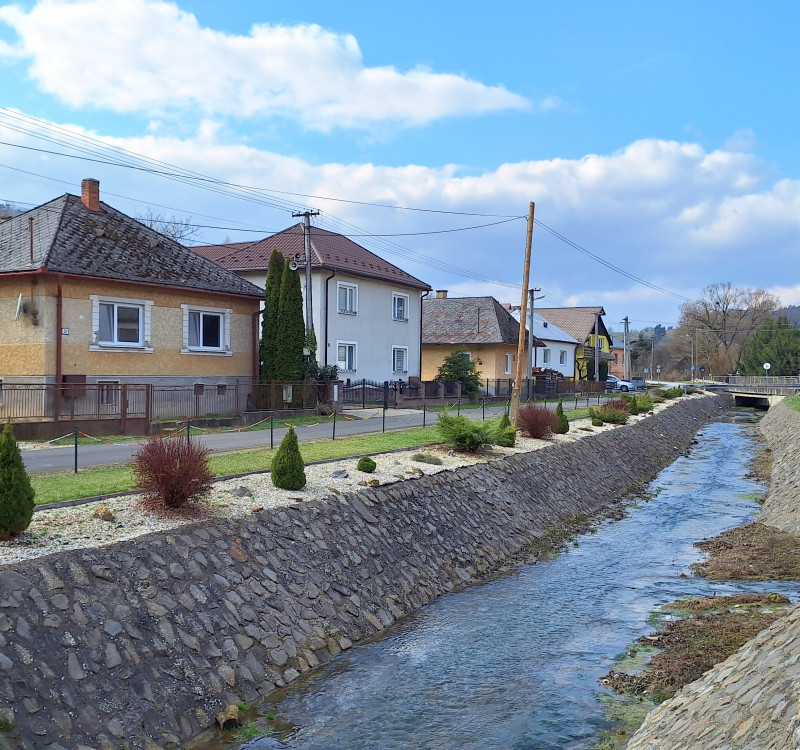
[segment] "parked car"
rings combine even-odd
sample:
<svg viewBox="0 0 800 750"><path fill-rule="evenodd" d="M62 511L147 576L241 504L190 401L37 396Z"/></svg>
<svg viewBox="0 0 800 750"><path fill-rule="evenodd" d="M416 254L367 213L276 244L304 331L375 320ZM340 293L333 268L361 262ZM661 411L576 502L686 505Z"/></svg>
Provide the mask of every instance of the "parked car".
<svg viewBox="0 0 800 750"><path fill-rule="evenodd" d="M614 390L618 390L624 392L636 390L636 386L633 382L620 379L619 377L609 374L606 380L606 386L610 387Z"/></svg>

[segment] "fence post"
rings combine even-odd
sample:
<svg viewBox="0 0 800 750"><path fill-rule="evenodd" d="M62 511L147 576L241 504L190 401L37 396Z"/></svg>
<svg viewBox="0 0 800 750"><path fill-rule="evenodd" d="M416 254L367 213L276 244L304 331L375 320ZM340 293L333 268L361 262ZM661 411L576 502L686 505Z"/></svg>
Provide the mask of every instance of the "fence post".
<svg viewBox="0 0 800 750"><path fill-rule="evenodd" d="M427 427L426 426L426 405L427 404L423 403L423 428Z"/></svg>
<svg viewBox="0 0 800 750"><path fill-rule="evenodd" d="M274 415L270 415L269 419L270 421L270 449L274 449Z"/></svg>
<svg viewBox="0 0 800 750"><path fill-rule="evenodd" d="M461 399L459 398L457 402L457 415L460 416L460 403Z"/></svg>
<svg viewBox="0 0 800 750"><path fill-rule="evenodd" d="M484 398L482 401L482 420L485 421L485 404L486 402Z"/></svg>
<svg viewBox="0 0 800 750"><path fill-rule="evenodd" d="M78 438L79 434L77 425L74 425L73 431L74 439L74 473L78 473Z"/></svg>
<svg viewBox="0 0 800 750"><path fill-rule="evenodd" d="M362 379L362 409L365 409L365 399L366 381L363 377Z"/></svg>
<svg viewBox="0 0 800 750"><path fill-rule="evenodd" d="M386 411L386 407L384 404L384 407L382 411L382 432L386 433L385 432L385 425Z"/></svg>
<svg viewBox="0 0 800 750"><path fill-rule="evenodd" d="M336 430L336 413L335 406L334 404L333 419L332 440L335 440Z"/></svg>
<svg viewBox="0 0 800 750"><path fill-rule="evenodd" d="M190 422L191 421L187 420L186 434L187 446L190 442L190 431L191 427Z"/></svg>
<svg viewBox="0 0 800 750"><path fill-rule="evenodd" d="M384 410L388 409L388 397L389 385L388 381L384 381L383 386L383 400Z"/></svg>

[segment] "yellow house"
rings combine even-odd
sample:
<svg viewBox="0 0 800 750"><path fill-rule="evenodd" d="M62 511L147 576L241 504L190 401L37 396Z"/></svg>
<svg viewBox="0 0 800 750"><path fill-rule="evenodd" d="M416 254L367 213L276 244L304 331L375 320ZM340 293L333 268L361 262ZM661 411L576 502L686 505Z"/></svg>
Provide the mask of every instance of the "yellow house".
<svg viewBox="0 0 800 750"><path fill-rule="evenodd" d="M447 290L437 290L436 297L422 300L422 380L433 380L445 358L456 348L463 347L468 357L475 362L481 378L492 380L513 378L515 373L519 330L519 324L505 307L492 297L447 298ZM528 361L528 349L526 345L524 357ZM527 366L524 371L527 378Z"/></svg>
<svg viewBox="0 0 800 750"><path fill-rule="evenodd" d="M537 313L582 344L575 351L575 380L595 380L594 362L613 362L615 357L611 353L611 337L603 321L604 309L600 306L588 307L550 308L536 308ZM600 354L596 359L595 353Z"/></svg>
<svg viewBox="0 0 800 750"><path fill-rule="evenodd" d="M24 384L44 392L50 385L52 403L40 417L74 411L75 400L91 390L99 403L110 407L120 396L122 386L160 386L191 386L199 393L206 387L221 389L258 378L259 288L100 201L98 181L83 180L81 197L68 194L0 223L0 416L27 416L9 413L9 391Z"/></svg>

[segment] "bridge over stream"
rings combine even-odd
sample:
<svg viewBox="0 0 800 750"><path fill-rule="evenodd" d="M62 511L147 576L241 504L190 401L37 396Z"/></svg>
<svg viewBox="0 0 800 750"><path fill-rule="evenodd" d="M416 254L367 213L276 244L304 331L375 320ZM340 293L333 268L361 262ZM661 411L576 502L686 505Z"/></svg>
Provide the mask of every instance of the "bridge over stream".
<svg viewBox="0 0 800 750"><path fill-rule="evenodd" d="M733 395L736 406L748 406L763 409L767 409L788 397L800 394L800 376L726 376L726 377L704 382L703 387L707 390L717 392L725 392Z"/></svg>

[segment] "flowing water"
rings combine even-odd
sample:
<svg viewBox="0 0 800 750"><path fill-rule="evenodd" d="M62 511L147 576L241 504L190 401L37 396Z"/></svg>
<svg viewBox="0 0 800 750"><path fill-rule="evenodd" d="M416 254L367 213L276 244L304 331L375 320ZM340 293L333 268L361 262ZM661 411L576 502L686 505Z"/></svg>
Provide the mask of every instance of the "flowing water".
<svg viewBox="0 0 800 750"><path fill-rule="evenodd" d="M395 626L380 638L350 650L285 692L281 700L268 708L292 728L274 735L293 750L364 750L412 748L422 750L542 750L592 747L601 730L612 727L597 696L606 692L597 680L615 666L615 659L638 637L652 632L647 619L654 609L683 596L724 595L746 590L779 591L796 600L796 583L762 584L708 581L690 576L689 565L702 557L693 542L749 521L759 508L752 498L764 491L761 485L744 477L755 447L751 425L717 421L706 426L691 452L663 471L650 486L649 500L638 501L624 520L603 523L596 532L579 537L567 552L548 562L522 566L506 576L442 598Z"/></svg>

